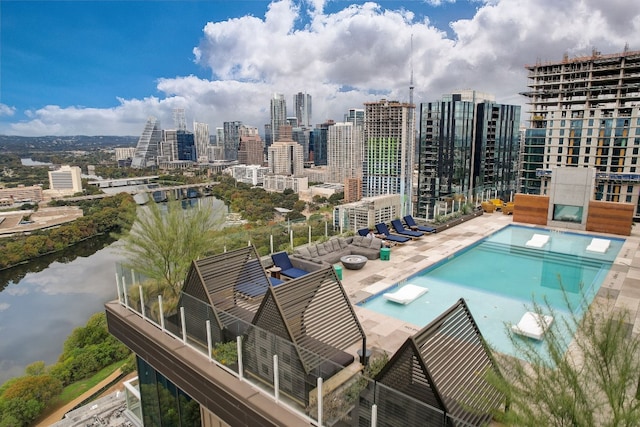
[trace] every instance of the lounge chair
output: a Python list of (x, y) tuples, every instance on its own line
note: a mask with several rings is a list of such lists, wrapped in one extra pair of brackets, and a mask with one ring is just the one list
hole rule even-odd
[(414, 238), (416, 238), (420, 237), (424, 235), (424, 233), (420, 231), (416, 231), (410, 230), (405, 228), (401, 221), (399, 219), (391, 220), (391, 224), (395, 232), (402, 235)]
[(601, 253), (605, 253), (608, 249), (610, 245), (610, 240), (606, 239), (597, 238), (593, 238), (591, 242), (586, 248), (587, 251)]
[(411, 284), (407, 284), (402, 287), (394, 292), (388, 293), (384, 293), (383, 296), (386, 299), (393, 302), (401, 304), (408, 304), (412, 302), (419, 297), (425, 293), (428, 292), (428, 288), (426, 288)]
[(525, 242), (526, 246), (537, 248), (541, 248), (547, 244), (549, 240), (549, 236), (547, 235), (538, 234), (534, 234), (529, 241)]
[(363, 228), (358, 230), (357, 229), (357, 234), (364, 237), (368, 236), (369, 230), (369, 228)]
[(435, 233), (436, 229), (433, 227), (428, 226), (418, 225), (414, 219), (411, 215), (408, 215), (403, 217), (403, 219), (405, 223), (410, 229), (424, 232), (429, 233)]
[(292, 279), (300, 277), (305, 275), (310, 272), (297, 268), (295, 268), (291, 262), (287, 253), (283, 251), (271, 255), (272, 260), (275, 266), (281, 268), (281, 275)]
[(394, 235), (391, 234), (387, 227), (385, 223), (379, 223), (375, 225), (378, 234), (384, 235), (383, 239), (392, 242), (401, 243), (405, 243), (411, 240), (409, 237)]
[(517, 325), (512, 325), (512, 331), (517, 334), (529, 337), (537, 340), (541, 340), (544, 334), (554, 320), (552, 316), (539, 314), (534, 312), (526, 312), (518, 323)]
[[(235, 290), (241, 294), (248, 298), (255, 298), (264, 295), (268, 289), (268, 285), (265, 283), (241, 283), (235, 286)], [(272, 287), (275, 287), (285, 282), (284, 281), (273, 277), (268, 277), (269, 283)]]

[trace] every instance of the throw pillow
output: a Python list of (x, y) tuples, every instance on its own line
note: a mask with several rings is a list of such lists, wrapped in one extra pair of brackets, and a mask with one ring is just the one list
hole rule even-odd
[[(365, 237), (361, 236), (354, 236), (352, 243), (352, 245), (360, 247), (361, 245), (362, 247), (362, 242)], [(370, 243), (367, 239), (367, 247)]]
[(308, 247), (303, 247), (296, 249), (295, 253), (296, 252), (299, 255), (305, 257), (310, 257), (311, 255)]
[(339, 252), (341, 249), (341, 248), (340, 244), (339, 239), (332, 239), (331, 241), (332, 243), (334, 253), (335, 252)]
[(340, 247), (340, 249), (345, 249), (348, 245), (347, 241), (343, 238), (338, 238), (340, 239), (337, 239), (339, 243)]
[(317, 245), (312, 245), (308, 247), (309, 252), (311, 257), (315, 257), (314, 258), (319, 256), (318, 251)]
[(379, 250), (382, 246), (382, 240), (377, 238), (373, 238), (371, 242), (370, 248), (373, 249)]
[(321, 256), (325, 255), (329, 252), (326, 249), (324, 244), (319, 244), (317, 245), (318, 251), (318, 255)]

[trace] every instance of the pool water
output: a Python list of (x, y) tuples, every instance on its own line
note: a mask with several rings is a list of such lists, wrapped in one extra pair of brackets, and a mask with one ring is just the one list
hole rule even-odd
[[(594, 236), (568, 232), (557, 232), (539, 228), (511, 225), (459, 252), (360, 304), (367, 309), (423, 327), (451, 306), (460, 298), (464, 298), (485, 339), (498, 351), (517, 356), (508, 335), (508, 325), (516, 324), (525, 312), (532, 309), (534, 301), (546, 310), (547, 304), (554, 312), (556, 326), (564, 325), (563, 319), (570, 320), (569, 306), (578, 317), (582, 314), (583, 301), (590, 305), (625, 239), (608, 238), (612, 243), (605, 254), (585, 251)], [(428, 292), (408, 305), (397, 304), (382, 297), (382, 293), (392, 291), (406, 282), (428, 288)], [(529, 248), (525, 243), (535, 234), (550, 235), (549, 241), (543, 248)], [(565, 336), (567, 344), (575, 331), (565, 328), (558, 328)], [(542, 348), (542, 342), (535, 344)]]

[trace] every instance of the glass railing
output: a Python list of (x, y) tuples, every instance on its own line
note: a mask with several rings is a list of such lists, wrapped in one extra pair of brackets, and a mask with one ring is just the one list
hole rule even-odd
[[(258, 327), (231, 312), (241, 313), (242, 309), (235, 308), (228, 311), (215, 310), (208, 304), (190, 295), (182, 293), (177, 301), (172, 302), (158, 297), (147, 297), (143, 294), (133, 295), (130, 283), (135, 284), (139, 276), (132, 272), (120, 269), (118, 281), (118, 293), (120, 303), (157, 327), (165, 333), (182, 342), (213, 363), (227, 371), (298, 415), (306, 419), (313, 425), (333, 425), (338, 422), (359, 425), (387, 426), (396, 425), (425, 425), (432, 426), (467, 425), (464, 421), (451, 419), (449, 415), (402, 392), (385, 386), (365, 376), (359, 367), (344, 366), (295, 345), (290, 341)], [(132, 391), (130, 410), (137, 414), (139, 410), (139, 395)], [(136, 390), (132, 383), (131, 390)]]

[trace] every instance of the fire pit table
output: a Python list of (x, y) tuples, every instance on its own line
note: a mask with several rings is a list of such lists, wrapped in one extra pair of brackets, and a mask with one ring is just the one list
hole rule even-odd
[(347, 255), (340, 258), (341, 262), (346, 269), (353, 270), (358, 270), (364, 267), (368, 259), (364, 256), (358, 255)]

